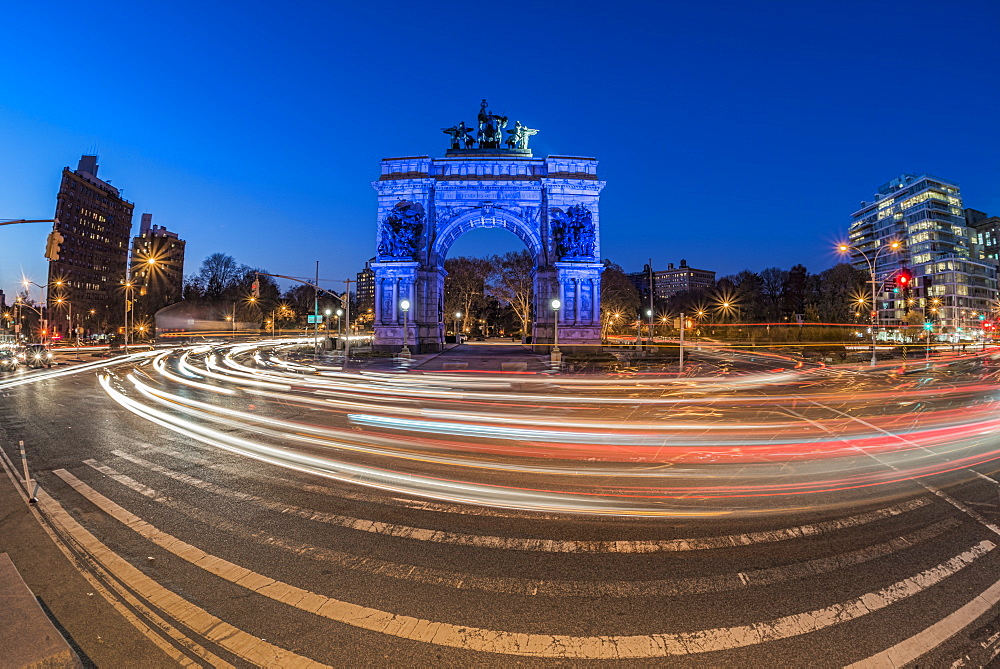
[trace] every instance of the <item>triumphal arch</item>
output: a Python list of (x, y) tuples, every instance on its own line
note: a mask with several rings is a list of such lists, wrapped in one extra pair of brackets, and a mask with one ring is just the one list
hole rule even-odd
[[(380, 178), (372, 184), (378, 194), (377, 260), (371, 266), (375, 274), (375, 347), (379, 350), (399, 350), (405, 343), (412, 352), (440, 351), (444, 343), (444, 262), (453, 243), (463, 234), (476, 228), (504, 228), (520, 238), (535, 259), (533, 315), (535, 349), (552, 346), (558, 321), (558, 345), (564, 349), (600, 346), (600, 305), (601, 283), (599, 198), (605, 182), (598, 181), (595, 158), (564, 156), (534, 157), (528, 142), (539, 131), (515, 122), (511, 128), (507, 116), (492, 113), (483, 99), (475, 126), (462, 123), (442, 130), (450, 137), (450, 147), (442, 158), (419, 156), (383, 159)], [(551, 307), (553, 298), (561, 302), (558, 312)]]

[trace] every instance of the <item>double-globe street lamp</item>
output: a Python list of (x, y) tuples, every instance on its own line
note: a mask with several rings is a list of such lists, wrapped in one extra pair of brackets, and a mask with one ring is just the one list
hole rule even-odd
[(893, 241), (886, 245), (884, 244), (879, 247), (873, 257), (869, 257), (867, 253), (857, 247), (844, 244), (838, 245), (838, 249), (842, 254), (851, 251), (858, 253), (865, 259), (869, 267), (872, 287), (871, 298), (872, 342), (872, 349), (871, 366), (876, 366), (876, 342), (878, 319), (876, 271), (876, 266), (877, 260), (881, 253), (887, 249), (895, 252), (902, 244), (897, 241)]

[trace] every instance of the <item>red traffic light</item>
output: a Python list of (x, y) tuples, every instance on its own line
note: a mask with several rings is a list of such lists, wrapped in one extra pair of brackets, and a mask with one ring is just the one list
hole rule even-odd
[(912, 275), (907, 269), (903, 269), (898, 273), (896, 281), (898, 286), (903, 287), (908, 287), (912, 282)]

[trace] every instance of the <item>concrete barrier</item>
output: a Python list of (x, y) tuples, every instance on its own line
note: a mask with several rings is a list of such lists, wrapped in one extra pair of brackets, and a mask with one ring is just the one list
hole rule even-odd
[(0, 556), (0, 647), (2, 651), (2, 666), (59, 668), (74, 669), (82, 667), (81, 661), (42, 609), (35, 596), (25, 583), (7, 554), (3, 552)]
[(501, 362), (501, 371), (508, 372), (527, 372), (527, 363), (522, 361), (523, 362)]
[(442, 369), (447, 370), (457, 370), (468, 369), (468, 362), (446, 362), (442, 364)]

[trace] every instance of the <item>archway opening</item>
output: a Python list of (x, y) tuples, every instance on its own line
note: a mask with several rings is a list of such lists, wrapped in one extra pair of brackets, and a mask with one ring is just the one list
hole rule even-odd
[(534, 293), (535, 257), (524, 241), (506, 228), (475, 228), (460, 235), (445, 252), (444, 267), (447, 273), (444, 284), (445, 342), (461, 341), (468, 339), (481, 341), (503, 339), (519, 342), (527, 340), (532, 334), (532, 306)]

